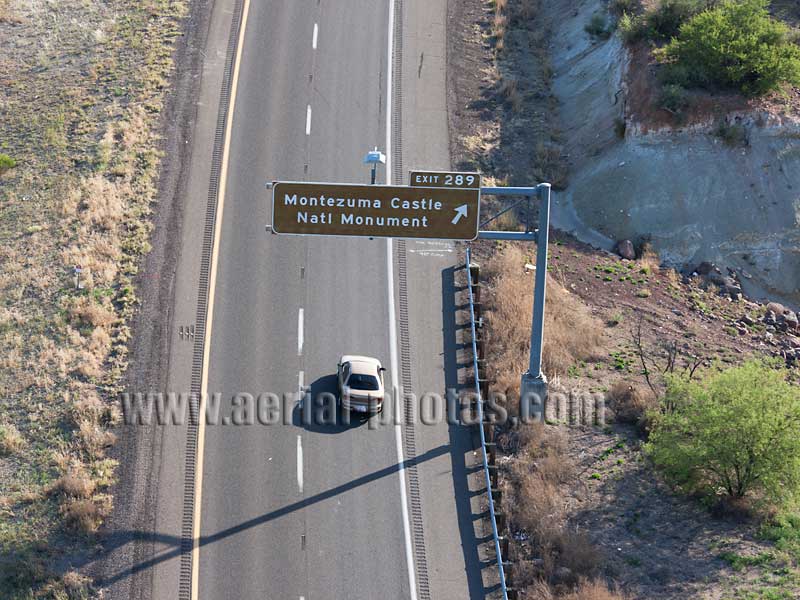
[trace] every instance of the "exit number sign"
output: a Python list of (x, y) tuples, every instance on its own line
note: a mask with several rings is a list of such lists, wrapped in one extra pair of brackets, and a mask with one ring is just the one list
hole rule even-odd
[(410, 171), (410, 185), (413, 187), (437, 187), (467, 189), (480, 189), (481, 185), (481, 178), (479, 173), (471, 172), (448, 172), (426, 171)]

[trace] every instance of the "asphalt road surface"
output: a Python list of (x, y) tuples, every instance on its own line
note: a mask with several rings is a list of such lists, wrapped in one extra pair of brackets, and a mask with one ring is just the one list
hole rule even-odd
[[(389, 0), (276, 0), (250, 3), (233, 119), (224, 210), (221, 224), (207, 391), (222, 393), (221, 415), (233, 415), (235, 395), (273, 393), (288, 399), (279, 425), (206, 426), (203, 451), (198, 598), (275, 599), (480, 598), (484, 593), (473, 522), (477, 496), (469, 490), (466, 476), (472, 451), (470, 430), (445, 424), (416, 428), (419, 491), (416, 524), (408, 515), (408, 474), (399, 460), (403, 432), (392, 423), (308, 424), (301, 411), (319, 391), (335, 391), (336, 360), (345, 353), (376, 356), (388, 369), (386, 384), (399, 377), (392, 356), (404, 361), (416, 393), (439, 392), (456, 383), (452, 302), (454, 247), (447, 242), (407, 241), (408, 349), (404, 357), (391, 333), (398, 288), (394, 252), (386, 240), (277, 236), (264, 231), (269, 218), (267, 182), (275, 179), (369, 183), (369, 172), (360, 160), (374, 145), (386, 150)], [(445, 91), (444, 32), (446, 0), (435, 0), (420, 6), (406, 2), (401, 16), (406, 57), (395, 81), (406, 93), (394, 109), (402, 112), (403, 151), (391, 159), (407, 168), (445, 169), (449, 168)], [(174, 549), (180, 514), (176, 482), (181, 480), (180, 464), (163, 458), (181, 450), (178, 435), (170, 430), (164, 434), (157, 496), (156, 539), (168, 540), (153, 560), (152, 597), (176, 597), (178, 560)], [(197, 266), (187, 251), (198, 216), (188, 211), (176, 293), (176, 314), (185, 314)], [(170, 365), (172, 386), (180, 385), (187, 372), (188, 347), (173, 341)], [(203, 77), (213, 83), (220, 56), (208, 55)], [(201, 97), (199, 124), (209, 110)]]

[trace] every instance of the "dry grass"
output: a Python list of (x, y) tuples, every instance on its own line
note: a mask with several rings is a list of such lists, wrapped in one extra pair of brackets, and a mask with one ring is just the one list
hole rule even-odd
[(536, 17), (539, 13), (541, 7), (540, 0), (517, 0), (514, 7), (515, 11), (515, 17), (526, 21)]
[(53, 487), (53, 491), (61, 493), (69, 497), (79, 499), (89, 499), (96, 490), (96, 483), (86, 471), (82, 465), (78, 464), (70, 468), (68, 472), (57, 480)]
[(522, 107), (522, 97), (518, 87), (518, 80), (513, 77), (505, 77), (501, 79), (498, 92), (505, 102), (511, 107), (514, 112), (520, 112)]
[(74, 297), (68, 310), (69, 314), (73, 321), (79, 325), (84, 324), (96, 327), (101, 326), (111, 326), (118, 318), (112, 306), (108, 303), (99, 303), (88, 296)]
[(101, 175), (93, 175), (84, 181), (81, 193), (81, 198), (78, 208), (79, 217), (84, 224), (96, 227), (103, 231), (109, 231), (119, 226), (122, 222), (125, 215), (125, 198), (131, 192), (125, 185), (118, 182), (113, 182)]
[(88, 597), (90, 582), (89, 578), (75, 571), (68, 571), (62, 578), (63, 585), (68, 594), (70, 599)]
[(76, 428), (80, 428), (82, 423), (87, 422), (95, 425), (110, 426), (117, 425), (121, 420), (121, 413), (119, 407), (115, 404), (109, 404), (102, 401), (96, 391), (90, 387), (83, 389), (79, 386), (71, 395), (69, 405), (71, 421)]
[[(523, 268), (526, 263), (535, 263), (535, 259), (528, 257), (518, 245), (509, 245), (493, 256), (486, 266), (485, 273), (489, 280), (488, 309), (485, 317), (490, 343), (490, 362), (496, 391), (507, 395), (512, 406), (515, 401), (520, 377), (527, 366), (530, 349), (530, 333), (533, 299), (533, 276)], [(548, 277), (545, 316), (545, 342), (543, 350), (543, 369), (548, 376), (564, 375), (577, 361), (590, 361), (600, 356), (603, 343), (603, 326), (600, 320), (592, 316), (583, 303), (551, 277)]]
[(562, 189), (566, 187), (567, 183), (567, 164), (562, 155), (563, 151), (561, 147), (539, 141), (536, 146), (534, 156), (534, 179), (538, 181), (543, 181), (550, 182), (555, 189)]
[[(108, 408), (115, 400), (126, 364), (127, 320), (134, 311), (135, 295), (132, 283), (141, 255), (148, 250), (150, 206), (155, 197), (159, 162), (159, 126), (175, 41), (180, 39), (187, 5), (181, 0), (142, 3), (129, 0), (104, 3), (63, 0), (53, 3), (0, 1), (0, 21), (17, 23), (0, 40), (0, 103), (4, 115), (0, 123), (3, 152), (17, 161), (3, 173), (0, 206), (0, 398), (0, 473), (0, 497), (12, 500), (14, 516), (0, 526), (0, 548), (14, 548), (19, 556), (35, 552), (44, 566), (34, 577), (14, 579), (11, 590), (0, 572), (1, 597), (83, 597), (58, 577), (65, 555), (84, 553), (86, 537), (65, 535), (64, 524), (81, 533), (93, 532), (111, 507), (111, 498), (102, 494), (114, 480), (114, 463), (104, 453), (115, 437), (106, 430), (118, 420), (118, 411)], [(82, 266), (81, 289), (75, 289), (72, 266)]]
[(521, 585), (532, 587), (540, 597), (546, 597), (552, 588), (568, 586), (572, 590), (582, 579), (595, 576), (599, 571), (603, 558), (599, 550), (584, 533), (573, 530), (567, 522), (567, 507), (562, 487), (575, 476), (575, 463), (568, 453), (567, 438), (561, 429), (537, 423), (523, 426), (518, 433), (519, 448), (510, 470), (510, 478), (504, 499), (505, 509), (511, 516), (512, 528), (525, 531), (530, 536), (535, 561), (520, 558), (517, 580)]
[(607, 406), (611, 408), (618, 422), (635, 424), (639, 425), (643, 423), (648, 412), (657, 408), (657, 402), (653, 395), (652, 391), (634, 382), (619, 380), (613, 384), (606, 396)]
[(560, 597), (564, 600), (627, 600), (629, 597), (610, 588), (603, 582), (597, 579), (593, 580), (582, 579), (579, 583), (575, 590)]
[(638, 266), (643, 274), (653, 274), (659, 272), (661, 265), (660, 258), (658, 254), (649, 243), (644, 243), (640, 252), (640, 256), (638, 260)]
[(85, 452), (91, 457), (98, 460), (104, 456), (105, 449), (113, 445), (116, 439), (115, 434), (99, 425), (90, 421), (84, 421), (80, 423), (77, 436)]
[(0, 424), (0, 455), (9, 455), (17, 453), (25, 447), (25, 439), (15, 426), (11, 423), (6, 423), (4, 424)]
[(507, 7), (507, 0), (494, 0), (494, 13), (491, 24), (491, 33), (494, 44), (495, 55), (499, 55), (505, 49), (505, 38), (509, 23), (509, 18), (506, 11)]
[(112, 505), (111, 497), (107, 495), (98, 495), (91, 499), (73, 499), (66, 502), (62, 507), (62, 511), (67, 527), (81, 534), (92, 534), (96, 532), (106, 517), (110, 514)]

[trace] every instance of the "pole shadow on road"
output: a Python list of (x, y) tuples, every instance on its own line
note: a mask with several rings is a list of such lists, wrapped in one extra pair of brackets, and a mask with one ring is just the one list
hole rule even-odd
[[(419, 464), (447, 453), (448, 447), (443, 445), (427, 451), (412, 461), (408, 460), (382, 468), (348, 482), (311, 496), (302, 499), (220, 531), (201, 536), (198, 543), (201, 548), (231, 537), (250, 529), (255, 528), (303, 509), (307, 508), (361, 486), (385, 477), (395, 475), (399, 470), (407, 468), (413, 464)], [(149, 531), (128, 531), (118, 532), (101, 540), (105, 553), (109, 552), (127, 544), (137, 542), (163, 546), (159, 553), (151, 552), (149, 558), (124, 567), (115, 573), (97, 579), (97, 584), (106, 587), (110, 586), (121, 580), (151, 568), (161, 563), (178, 557), (193, 550), (191, 541), (172, 535)], [(75, 560), (72, 566), (79, 567), (88, 561)]]

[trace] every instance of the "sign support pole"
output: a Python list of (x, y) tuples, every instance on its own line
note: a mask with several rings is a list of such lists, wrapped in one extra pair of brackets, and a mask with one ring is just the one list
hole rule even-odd
[(542, 370), (542, 356), (548, 249), (549, 229), (550, 193), (551, 185), (545, 183), (536, 187), (540, 199), (539, 210), (539, 226), (537, 240), (537, 253), (530, 351), (528, 371), (522, 375), (520, 391), (520, 410), (522, 418), (530, 418), (535, 411), (537, 420), (543, 420), (548, 388), (546, 378)]

